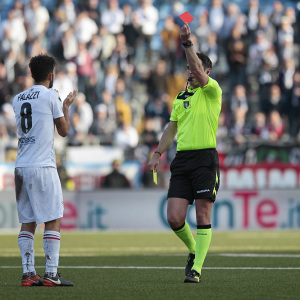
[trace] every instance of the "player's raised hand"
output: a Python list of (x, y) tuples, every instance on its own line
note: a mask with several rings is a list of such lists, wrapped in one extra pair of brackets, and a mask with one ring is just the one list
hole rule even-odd
[(73, 103), (76, 97), (78, 92), (77, 90), (73, 90), (73, 92), (70, 92), (64, 101), (64, 105), (66, 105), (68, 107)]
[(180, 37), (183, 43), (187, 42), (190, 39), (191, 31), (189, 26), (188, 23), (185, 23), (180, 29)]

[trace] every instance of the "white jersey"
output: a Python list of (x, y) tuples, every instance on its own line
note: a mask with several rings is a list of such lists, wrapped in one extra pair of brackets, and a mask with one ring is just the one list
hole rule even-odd
[(18, 151), (16, 161), (16, 167), (56, 167), (56, 163), (54, 145), (54, 119), (59, 118), (64, 116), (62, 109), (62, 103), (57, 92), (53, 89), (49, 89), (42, 85), (34, 85), (29, 89), (16, 95), (13, 100), (13, 106), (16, 119), (18, 139)]

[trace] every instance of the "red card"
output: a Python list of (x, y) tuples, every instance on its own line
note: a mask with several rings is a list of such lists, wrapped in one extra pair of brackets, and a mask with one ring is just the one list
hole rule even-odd
[(182, 19), (183, 22), (188, 23), (189, 23), (194, 20), (194, 19), (188, 11), (185, 12), (178, 16)]

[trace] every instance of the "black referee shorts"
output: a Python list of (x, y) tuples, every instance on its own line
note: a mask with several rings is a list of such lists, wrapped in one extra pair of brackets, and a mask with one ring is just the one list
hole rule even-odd
[(218, 154), (216, 149), (203, 149), (199, 150), (178, 151), (170, 166), (171, 175), (168, 193), (168, 198), (172, 198), (174, 197), (187, 199), (192, 204), (195, 199), (211, 199), (214, 203), (219, 187), (219, 182), (220, 175)]

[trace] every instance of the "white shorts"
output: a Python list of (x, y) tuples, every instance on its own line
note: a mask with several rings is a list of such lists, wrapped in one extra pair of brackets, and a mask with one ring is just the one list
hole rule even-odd
[(46, 222), (61, 218), (63, 215), (64, 208), (62, 190), (60, 180), (56, 168), (50, 167), (24, 167), (22, 168), (15, 168), (15, 183), (17, 206), (18, 214), (20, 223), (27, 223), (36, 222), (37, 224)]

